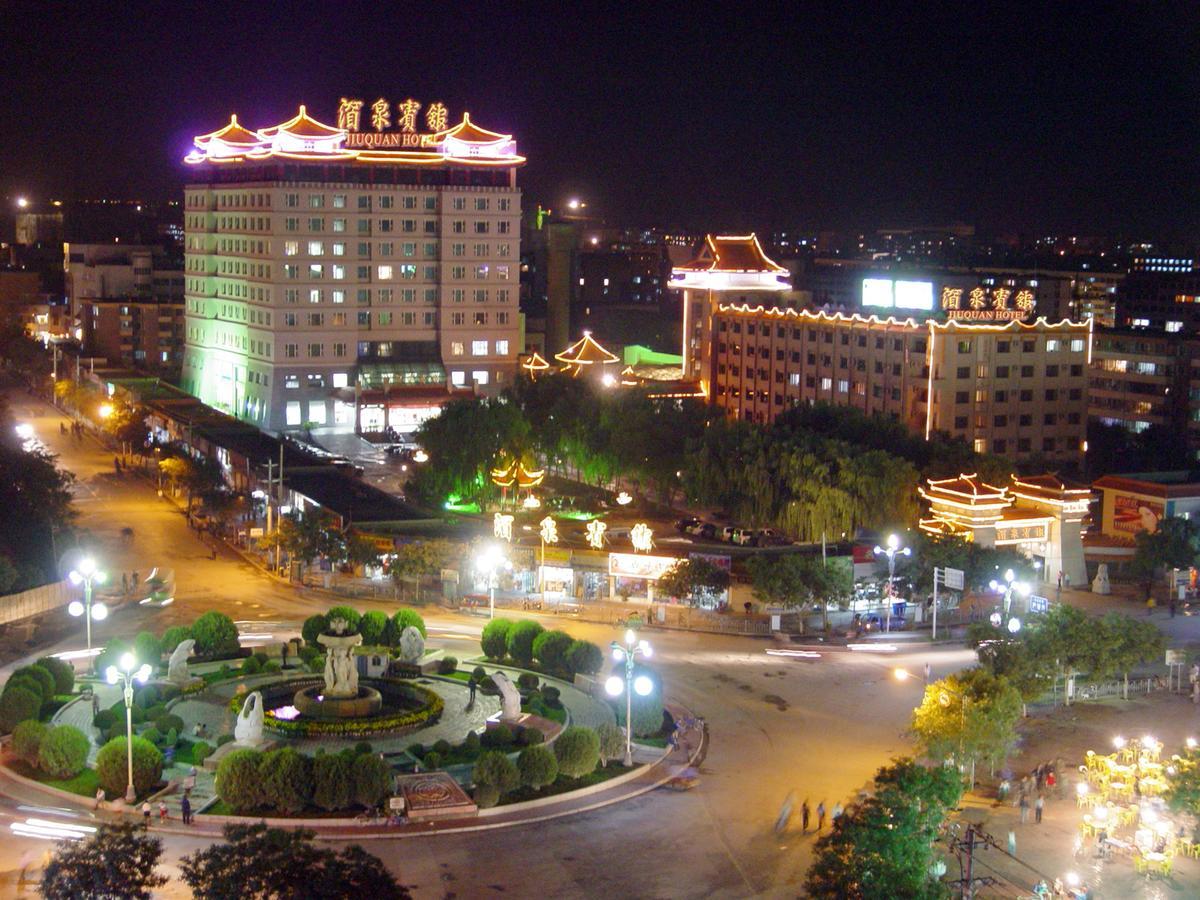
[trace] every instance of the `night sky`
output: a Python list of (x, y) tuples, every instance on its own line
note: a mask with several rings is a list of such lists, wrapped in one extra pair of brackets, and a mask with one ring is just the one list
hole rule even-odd
[(766, 5), (643, 4), (403, 3), (134, 3), (86, 4), (9, 2), (0, 6), (0, 195), (168, 199), (180, 196), (181, 164), (192, 135), (220, 127), (233, 112), (259, 128), (287, 119), (303, 101), (318, 118), (332, 122), (339, 96), (446, 102), (454, 119), (465, 107), (482, 126), (513, 133), (530, 161), (519, 176), (531, 202), (555, 205), (577, 193), (611, 221), (698, 229), (799, 226), (824, 228), (966, 221), (987, 230), (1190, 237), (1200, 233), (1200, 67), (1197, 63), (1200, 14), (1193, 3), (1020, 5), (945, 3), (941, 17), (914, 14), (915, 4)]

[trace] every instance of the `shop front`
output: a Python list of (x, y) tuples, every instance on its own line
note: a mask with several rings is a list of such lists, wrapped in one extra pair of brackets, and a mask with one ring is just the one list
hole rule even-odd
[(648, 604), (654, 601), (654, 584), (679, 562), (678, 558), (636, 554), (610, 553), (608, 557), (609, 567), (609, 600), (618, 599)]

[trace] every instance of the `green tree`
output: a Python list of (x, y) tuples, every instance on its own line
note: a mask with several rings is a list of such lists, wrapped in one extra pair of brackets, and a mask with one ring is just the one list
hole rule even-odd
[(237, 628), (231, 617), (219, 612), (210, 611), (201, 615), (192, 625), (191, 633), (196, 642), (194, 649), (197, 655), (212, 656), (228, 656), (237, 652), (240, 646)]
[(191, 630), (191, 626), (171, 626), (164, 631), (160, 643), (163, 653), (169, 655), (184, 641), (192, 638)]
[(553, 783), (558, 773), (558, 762), (554, 752), (544, 744), (524, 748), (519, 755), (517, 764), (522, 784), (536, 790), (546, 785)]
[[(124, 796), (128, 782), (127, 761), (127, 745), (125, 737), (115, 737), (101, 747), (96, 757), (95, 764), (99, 784), (109, 796)], [(152, 743), (136, 735), (133, 739), (133, 778), (136, 795), (143, 796), (161, 781), (164, 755)]]
[(1146, 595), (1149, 596), (1153, 582), (1164, 570), (1177, 568), (1185, 569), (1197, 564), (1200, 559), (1200, 525), (1181, 517), (1167, 517), (1159, 521), (1158, 527), (1154, 532), (1142, 531), (1135, 534), (1135, 554), (1130, 570), (1144, 583)]
[(841, 556), (826, 560), (812, 556), (794, 553), (773, 555), (757, 554), (747, 562), (747, 569), (751, 576), (754, 595), (763, 602), (774, 605), (807, 609), (815, 605), (821, 608), (828, 629), (828, 607), (831, 603), (843, 608), (848, 603), (853, 591), (853, 567), (851, 558)]
[(1200, 817), (1200, 749), (1190, 748), (1167, 771), (1166, 777), (1168, 788), (1164, 795), (1168, 805), (1172, 810)]
[(489, 477), (490, 469), (499, 456), (521, 458), (531, 446), (532, 438), (530, 424), (521, 409), (506, 398), (454, 399), (443, 406), (439, 415), (425, 421), (417, 432), (417, 440), (429, 455), (429, 460), (418, 469), (414, 481), (414, 489), (428, 502), (440, 506), (451, 496), (480, 502), (496, 494), (496, 490)]
[(552, 631), (544, 631), (535, 638), (532, 647), (534, 657), (538, 660), (544, 669), (556, 672), (564, 671), (567, 667), (566, 655), (573, 643), (571, 636), (564, 631), (556, 630)]
[(142, 631), (137, 634), (134, 641), (134, 654), (139, 663), (148, 663), (156, 670), (161, 662), (162, 652), (162, 646), (160, 641), (153, 633), (146, 631)]
[(481, 638), (481, 645), (482, 651), (487, 658), (494, 660), (502, 660), (507, 653), (508, 635), (514, 624), (512, 620), (501, 618), (493, 618), (487, 622), (482, 631)]
[(49, 729), (42, 740), (38, 751), (37, 764), (42, 771), (53, 777), (62, 779), (73, 778), (86, 768), (88, 754), (91, 748), (91, 741), (81, 730), (71, 725), (62, 724)]
[(398, 547), (389, 564), (388, 572), (399, 589), (406, 583), (414, 583), (416, 599), (420, 600), (422, 579), (439, 575), (441, 570), (449, 567), (457, 557), (457, 552), (453, 544), (445, 540), (438, 539), (409, 542)]
[(553, 746), (560, 773), (569, 777), (577, 778), (591, 773), (596, 769), (600, 758), (600, 742), (596, 732), (592, 729), (582, 726), (569, 726), (561, 732)]
[(1103, 643), (1103, 665), (1093, 672), (1093, 677), (1100, 678), (1120, 674), (1124, 681), (1123, 689), (1125, 699), (1128, 699), (1129, 672), (1139, 666), (1162, 657), (1166, 646), (1165, 636), (1151, 622), (1115, 612), (1105, 615), (1099, 624)]
[(23, 761), (32, 766), (38, 766), (38, 756), (42, 742), (47, 732), (47, 726), (36, 719), (28, 719), (17, 724), (13, 730), (11, 745), (14, 753)]
[(703, 558), (690, 558), (681, 560), (660, 578), (655, 588), (667, 596), (700, 604), (711, 603), (712, 599), (727, 590), (730, 582), (730, 572)]
[[(282, 747), (263, 754), (256, 767), (259, 780), (259, 793), (266, 805), (286, 814), (295, 814), (305, 810), (312, 798), (313, 786), (312, 763), (309, 758), (290, 747)], [(247, 757), (247, 762), (238, 764), (243, 771), (239, 771), (236, 777), (254, 777), (255, 767), (251, 758)]]
[(368, 809), (377, 807), (390, 790), (392, 781), (390, 766), (377, 754), (369, 752), (360, 754), (353, 760), (352, 782), (354, 802)]
[(379, 646), (382, 642), (383, 634), (388, 622), (387, 614), (377, 610), (372, 610), (363, 614), (359, 624), (359, 632), (363, 637), (363, 643), (368, 646)]
[(338, 560), (344, 559), (345, 547), (345, 536), (332, 515), (315, 507), (304, 513), (294, 513), (280, 517), (276, 531), (265, 537), (262, 545), (270, 549), (278, 545), (294, 560), (299, 562), (303, 569), (312, 565), (319, 558)]
[(1021, 714), (1021, 695), (1011, 684), (983, 669), (970, 669), (928, 685), (922, 704), (913, 713), (912, 731), (926, 755), (934, 759), (956, 756), (961, 764), (982, 759), (994, 767), (1006, 757), (1016, 741), (1016, 723)]
[(313, 762), (313, 775), (314, 779), (313, 802), (322, 809), (331, 811), (348, 808), (353, 800), (353, 756), (345, 753), (326, 753), (315, 758)]
[(509, 629), (507, 637), (507, 655), (519, 666), (529, 666), (533, 659), (533, 647), (536, 640), (544, 630), (540, 623), (533, 620), (519, 620)]
[(236, 813), (250, 812), (265, 805), (266, 801), (265, 791), (266, 787), (262, 765), (265, 754), (253, 749), (245, 748), (232, 751), (219, 761), (216, 776), (216, 791), (221, 800)]
[(21, 590), (56, 580), (58, 557), (63, 545), (58, 540), (68, 534), (75, 513), (72, 508), (74, 476), (56, 466), (56, 457), (37, 447), (26, 448), (16, 434), (6, 408), (0, 407), (0, 471), (5, 474), (0, 480), (0, 508), (5, 512), (0, 518), (0, 554), (12, 560), (16, 575), (8, 575), (8, 590)]
[(516, 765), (503, 751), (492, 750), (481, 753), (475, 764), (472, 777), (475, 784), (494, 788), (501, 796), (515, 789), (520, 783), (520, 774)]
[(270, 828), (261, 823), (252, 825), (227, 825), (224, 830), (225, 842), (213, 844), (183, 858), (181, 865), (182, 879), (197, 896), (212, 900), (339, 900), (346, 897), (369, 897), (373, 900), (410, 900), (410, 893), (399, 885), (381, 861), (354, 844), (339, 851), (313, 845), (315, 832), (307, 829)]
[(53, 657), (43, 657), (37, 661), (36, 665), (48, 671), (54, 679), (54, 694), (68, 694), (73, 690), (75, 678), (75, 669), (69, 662)]
[(981, 666), (993, 675), (1005, 678), (1021, 695), (1023, 713), (1027, 715), (1026, 705), (1042, 697), (1053, 683), (1057, 667), (1056, 659), (1044, 652), (1045, 642), (1038, 638), (1034, 627), (1028, 627), (1014, 635), (987, 622), (977, 622), (969, 626), (967, 631), (968, 645), (975, 649)]
[(600, 648), (592, 642), (581, 640), (574, 640), (566, 654), (566, 660), (569, 670), (574, 674), (594, 675), (599, 672), (604, 662), (604, 655)]
[(101, 900), (105, 898), (123, 898), (127, 900), (150, 900), (156, 889), (165, 885), (169, 879), (156, 870), (162, 853), (162, 840), (148, 836), (142, 829), (129, 824), (113, 825), (101, 824), (95, 834), (79, 842), (62, 841), (42, 874), (41, 895), (48, 900)]

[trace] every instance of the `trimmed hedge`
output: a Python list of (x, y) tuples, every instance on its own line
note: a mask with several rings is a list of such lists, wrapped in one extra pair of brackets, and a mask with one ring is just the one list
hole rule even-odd
[(28, 678), (33, 680), (38, 685), (43, 701), (51, 700), (55, 693), (55, 678), (46, 668), (36, 664), (32, 664), (15, 670), (10, 679)]
[(42, 741), (38, 755), (38, 767), (47, 774), (53, 777), (63, 779), (76, 777), (86, 767), (88, 754), (91, 744), (87, 736), (76, 727), (63, 724), (49, 730)]
[(336, 753), (319, 755), (313, 760), (313, 804), (327, 811), (332, 811), (346, 808), (350, 805), (353, 797), (353, 757), (349, 754)]
[(147, 631), (142, 631), (137, 634), (134, 641), (133, 650), (135, 657), (139, 663), (149, 663), (156, 671), (161, 662), (162, 648), (160, 640), (153, 634)]
[(533, 647), (536, 640), (544, 631), (543, 625), (533, 620), (520, 620), (514, 624), (508, 632), (507, 639), (507, 655), (519, 665), (526, 666), (531, 664), (534, 656)]
[(482, 753), (473, 768), (473, 780), (476, 785), (487, 785), (496, 789), (501, 796), (518, 787), (520, 783), (520, 775), (517, 767), (509, 757), (501, 751), (494, 750)]
[(545, 669), (553, 671), (563, 671), (567, 669), (567, 654), (574, 642), (570, 635), (560, 630), (545, 631), (538, 635), (533, 644), (533, 655)]
[(302, 625), (301, 633), (307, 648), (320, 652), (320, 648), (316, 641), (317, 636), (327, 631), (328, 623), (326, 616), (318, 613), (307, 618)]
[(569, 670), (574, 674), (593, 675), (600, 671), (604, 663), (604, 654), (599, 646), (589, 641), (577, 640), (571, 644), (566, 653), (566, 663)]
[(480, 641), (482, 651), (487, 658), (495, 660), (502, 660), (507, 653), (508, 639), (509, 632), (515, 623), (511, 620), (504, 618), (493, 618), (483, 628)]
[(416, 628), (424, 638), (428, 638), (426, 625), (422, 616), (413, 610), (409, 609), (399, 609), (392, 618), (396, 637), (398, 641), (405, 628), (411, 626)]
[[(99, 782), (107, 794), (114, 796), (124, 796), (127, 783), (127, 745), (125, 737), (118, 737), (106, 742), (97, 755), (95, 765)], [(163, 768), (163, 755), (154, 745), (140, 737), (135, 736), (133, 742), (134, 786), (138, 795), (145, 794), (160, 782)]]
[(622, 730), (616, 725), (610, 722), (604, 722), (596, 729), (600, 748), (600, 754), (602, 761), (607, 762), (622, 756), (624, 752), (625, 740)]
[(373, 753), (365, 753), (357, 756), (352, 763), (352, 778), (353, 798), (355, 802), (368, 809), (376, 807), (390, 791), (392, 779), (390, 766), (379, 756)]
[(221, 760), (218, 766), (216, 776), (216, 793), (235, 813), (249, 812), (264, 805), (266, 799), (264, 780), (260, 771), (263, 754), (256, 750), (247, 748), (233, 750)]
[(362, 636), (364, 644), (370, 646), (380, 646), (384, 630), (389, 622), (386, 614), (376, 609), (363, 614), (359, 624), (359, 632)]
[(302, 811), (311, 801), (313, 788), (312, 761), (308, 758), (289, 746), (262, 754), (258, 769), (261, 780), (261, 795), (266, 805), (285, 813), (294, 814)]
[(179, 644), (186, 640), (191, 639), (192, 635), (190, 626), (177, 626), (168, 627), (164, 632), (161, 639), (160, 644), (163, 654), (170, 655), (177, 648)]
[(68, 694), (73, 691), (75, 679), (75, 669), (69, 662), (53, 657), (45, 657), (38, 660), (36, 665), (45, 669), (52, 675), (54, 682), (54, 689), (56, 694)]
[(594, 730), (581, 726), (572, 726), (565, 729), (559, 736), (554, 745), (554, 751), (559, 763), (559, 772), (570, 777), (581, 777), (594, 771), (598, 765), (600, 752), (599, 738)]
[(358, 632), (362, 614), (351, 607), (343, 605), (330, 607), (325, 614), (327, 625), (325, 633), (333, 633), (331, 624), (334, 619), (340, 618), (345, 620), (347, 624), (344, 634), (352, 634)]
[(558, 775), (559, 768), (557, 759), (554, 752), (548, 747), (544, 745), (527, 746), (520, 754), (517, 763), (522, 784), (533, 789), (538, 789), (554, 782)]

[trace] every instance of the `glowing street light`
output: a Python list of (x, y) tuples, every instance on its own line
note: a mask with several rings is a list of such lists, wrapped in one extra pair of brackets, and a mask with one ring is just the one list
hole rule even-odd
[(1008, 616), (1010, 612), (1011, 601), (1014, 591), (1023, 595), (1029, 594), (1029, 586), (1023, 582), (1015, 580), (1015, 575), (1013, 569), (1007, 569), (1004, 574), (1004, 583), (993, 579), (989, 585), (992, 590), (1003, 593), (1003, 600), (1004, 616)]
[(19, 196), (16, 200), (16, 204), (18, 208), (23, 209), (28, 208), (30, 202), (27, 197), (23, 196)]
[(892, 600), (895, 596), (894, 579), (896, 556), (910, 556), (912, 551), (910, 547), (901, 547), (899, 537), (895, 534), (890, 534), (886, 540), (886, 548), (877, 545), (873, 548), (876, 556), (882, 555), (886, 556), (888, 563), (888, 591), (889, 601), (887, 605), (885, 631), (890, 633), (890, 624), (892, 605)]
[(18, 437), (25, 441), (31, 440), (34, 436), (34, 431), (33, 426), (27, 423), (23, 423), (15, 426), (14, 430)]
[(98, 414), (101, 419), (106, 419), (110, 417), (114, 410), (112, 404), (108, 403), (102, 403), (98, 409)]
[(93, 558), (85, 557), (79, 563), (78, 567), (68, 573), (68, 579), (75, 585), (84, 585), (84, 602), (72, 601), (68, 606), (68, 612), (75, 617), (84, 616), (86, 625), (87, 650), (92, 649), (91, 620), (102, 621), (108, 616), (108, 608), (103, 602), (92, 603), (93, 583), (102, 584), (106, 581), (107, 575), (98, 569)]
[(510, 560), (505, 557), (500, 546), (496, 544), (489, 544), (482, 551), (476, 561), (477, 570), (487, 576), (489, 593), (489, 618), (494, 618), (494, 605), (498, 574), (501, 569), (511, 569), (512, 565)]
[(636, 633), (631, 629), (627, 629), (624, 636), (624, 645), (614, 640), (611, 647), (614, 660), (619, 663), (624, 662), (624, 678), (614, 673), (605, 681), (605, 690), (610, 696), (617, 697), (624, 691), (627, 701), (625, 726), (626, 738), (626, 747), (624, 764), (628, 767), (632, 766), (632, 696), (635, 692), (640, 696), (648, 696), (654, 689), (653, 681), (646, 675), (634, 676), (636, 656), (640, 655), (648, 660), (652, 655), (652, 649), (647, 640), (638, 640)]
[(109, 684), (115, 685), (123, 681), (124, 687), (123, 695), (127, 714), (127, 752), (128, 780), (125, 798), (127, 804), (135, 803), (136, 797), (133, 776), (132, 728), (133, 682), (144, 684), (152, 673), (152, 667), (147, 663), (136, 669), (137, 662), (132, 653), (125, 653), (120, 658), (117, 666), (108, 666), (105, 677)]

